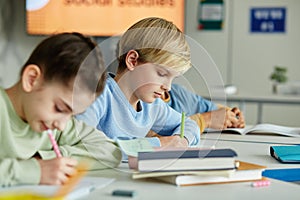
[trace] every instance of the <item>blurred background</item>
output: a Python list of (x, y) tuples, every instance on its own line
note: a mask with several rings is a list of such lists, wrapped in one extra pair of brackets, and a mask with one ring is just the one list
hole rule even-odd
[[(173, 0), (166, 0), (165, 7), (169, 7), (178, 2), (182, 2), (183, 10), (177, 10), (175, 14), (170, 11), (163, 11), (166, 16), (171, 20), (176, 18), (178, 24), (186, 35), (197, 43), (201, 44), (213, 61), (216, 67), (222, 82), (224, 86), (234, 85), (236, 94), (256, 97), (265, 96), (273, 97), (273, 87), (274, 81), (269, 78), (277, 65), (286, 68), (287, 84), (299, 88), (300, 74), (300, 0), (208, 0), (204, 1), (194, 0), (177, 1)], [(19, 79), (19, 71), (35, 46), (49, 34), (29, 32), (28, 17), (25, 0), (1, 0), (0, 5), (0, 86), (9, 87)], [(137, 1), (122, 1), (104, 0), (100, 1), (90, 0), (56, 0), (58, 2), (65, 4), (82, 9), (86, 7), (101, 7), (105, 16), (98, 20), (94, 19), (93, 23), (95, 27), (104, 30), (104, 26), (97, 24), (103, 20), (114, 25), (121, 19), (127, 18), (116, 10), (114, 14), (104, 12), (113, 4), (119, 4), (120, 10), (126, 7), (135, 8), (141, 11), (142, 5)], [(262, 122), (291, 126), (300, 126), (300, 105), (265, 104), (263, 108)], [(90, 33), (98, 43), (102, 43), (101, 49), (105, 52), (106, 60), (114, 60), (115, 45), (119, 38), (113, 34), (121, 33), (130, 26), (123, 22), (123, 26), (115, 25), (121, 29), (111, 33), (104, 33), (98, 36), (97, 32)], [(211, 88), (208, 87), (206, 78), (202, 76), (197, 65), (183, 76), (189, 83), (192, 90), (200, 95), (209, 96)], [(258, 105), (254, 103), (248, 103), (243, 107), (247, 124), (255, 124), (257, 120)], [(300, 99), (300, 94), (293, 92), (284, 95), (282, 90), (290, 90), (281, 85), (278, 96), (282, 96)], [(60, 9), (54, 8), (58, 21), (68, 17), (66, 13), (59, 14)], [(73, 16), (75, 25), (84, 21), (89, 18)], [(149, 4), (143, 6), (155, 8), (154, 1), (148, 1)], [(229, 106), (239, 106), (239, 104), (227, 102)], [(46, 27), (48, 23), (37, 21)], [(193, 52), (192, 57), (197, 53)]]

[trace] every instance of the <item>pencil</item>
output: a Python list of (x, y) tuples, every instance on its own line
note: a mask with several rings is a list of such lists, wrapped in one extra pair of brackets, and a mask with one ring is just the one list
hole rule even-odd
[(185, 112), (182, 112), (181, 122), (180, 137), (183, 138), (184, 138), (184, 131), (185, 117)]
[(58, 158), (62, 157), (61, 152), (60, 152), (56, 141), (54, 137), (53, 138), (53, 134), (52, 130), (48, 129), (47, 131), (48, 135), (53, 147), (53, 149), (55, 153)]

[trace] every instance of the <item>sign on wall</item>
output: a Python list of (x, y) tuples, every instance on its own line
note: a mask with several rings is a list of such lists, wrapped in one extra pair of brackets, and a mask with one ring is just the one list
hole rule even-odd
[(286, 20), (286, 8), (284, 7), (263, 7), (265, 8), (259, 7), (261, 8), (251, 8), (250, 15), (250, 24), (250, 30), (251, 32), (260, 33), (283, 33), (287, 30), (285, 30)]
[(173, 22), (180, 30), (184, 31), (184, 0), (26, 0), (26, 26), (28, 34), (37, 35), (47, 35), (62, 32), (72, 32), (74, 31), (93, 36), (111, 36), (122, 33), (135, 23), (140, 20), (147, 17), (161, 17)]
[(221, 30), (223, 26), (224, 10), (224, 5), (223, 0), (199, 0), (198, 9), (198, 29), (201, 30)]

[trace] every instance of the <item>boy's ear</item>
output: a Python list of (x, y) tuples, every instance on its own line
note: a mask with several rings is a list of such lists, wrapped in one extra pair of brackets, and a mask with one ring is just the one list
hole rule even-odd
[(38, 84), (41, 80), (41, 72), (40, 68), (36, 65), (32, 64), (28, 65), (28, 67), (27, 65), (22, 74), (22, 80), (21, 78), (23, 89), (27, 92), (31, 92)]
[(126, 60), (125, 60), (127, 68), (131, 71), (137, 66), (138, 62), (139, 55), (137, 51), (133, 50), (131, 50), (127, 53), (126, 58)]

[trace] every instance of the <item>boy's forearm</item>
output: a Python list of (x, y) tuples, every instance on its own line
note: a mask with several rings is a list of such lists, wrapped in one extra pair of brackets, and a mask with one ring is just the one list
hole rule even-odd
[(204, 114), (196, 113), (198, 114), (191, 115), (190, 118), (196, 122), (200, 129), (200, 133), (204, 133), (202, 132), (206, 129), (204, 128), (208, 128), (208, 125), (210, 121), (206, 119), (207, 115), (207, 113), (202, 113)]
[(23, 160), (6, 158), (0, 160), (0, 185), (3, 187), (8, 186), (12, 186), (22, 184), (31, 184), (35, 185), (39, 184), (41, 175), (41, 172), (39, 164), (36, 159), (33, 158), (28, 160)]
[(98, 170), (117, 167), (120, 164), (122, 156), (120, 150), (114, 142), (103, 141), (97, 144), (85, 144), (83, 148), (78, 148), (71, 150), (72, 154), (71, 157), (75, 158), (80, 161), (82, 162), (86, 162), (89, 166), (89, 170)]
[[(60, 149), (63, 155), (73, 157), (79, 160), (84, 159), (88, 159), (95, 163), (91, 165), (92, 169), (103, 169), (108, 168), (115, 167), (119, 165), (122, 157), (121, 151), (114, 141), (110, 139), (102, 132), (94, 128), (89, 126), (82, 122), (75, 120), (75, 124), (77, 132), (77, 136), (76, 136), (74, 145), (70, 146), (63, 145)], [(75, 141), (78, 140), (80, 141)]]

